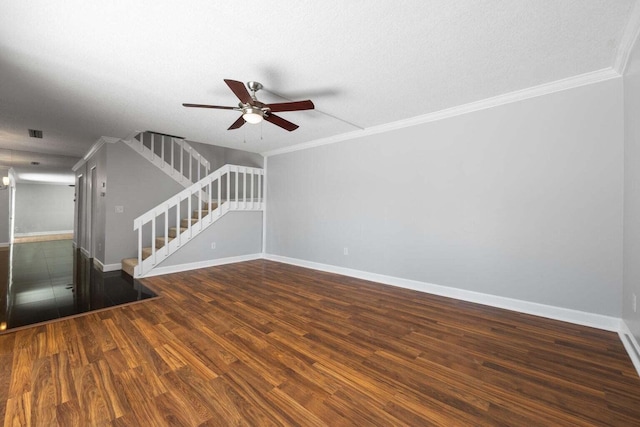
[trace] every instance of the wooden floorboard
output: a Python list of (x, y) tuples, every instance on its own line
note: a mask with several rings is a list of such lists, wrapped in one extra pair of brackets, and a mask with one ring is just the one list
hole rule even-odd
[(0, 334), (0, 412), (5, 425), (82, 426), (89, 425), (140, 426), (185, 425), (309, 426), (536, 425), (563, 426), (640, 425), (640, 380), (617, 334), (537, 317), (263, 260), (259, 260), (145, 279), (144, 284), (158, 293), (161, 298)]

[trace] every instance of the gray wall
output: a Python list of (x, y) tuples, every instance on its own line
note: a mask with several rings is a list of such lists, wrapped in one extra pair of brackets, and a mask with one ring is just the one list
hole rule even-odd
[(211, 163), (211, 172), (227, 164), (251, 167), (262, 168), (264, 164), (264, 159), (262, 155), (241, 150), (194, 142), (189, 141), (188, 143)]
[(58, 232), (70, 232), (74, 227), (74, 188), (64, 185), (16, 183), (14, 232), (18, 235)]
[[(178, 251), (170, 256), (158, 266), (165, 267), (244, 255), (258, 254), (262, 252), (262, 212), (237, 211), (228, 213), (200, 234), (191, 240)], [(212, 248), (212, 243), (215, 243), (215, 249)]]
[(625, 203), (624, 218), (624, 281), (622, 305), (623, 309), (623, 318), (636, 339), (640, 341), (640, 305), (634, 313), (632, 306), (632, 297), (634, 293), (640, 303), (640, 165), (640, 48), (640, 42), (635, 42), (624, 78), (625, 156), (625, 168), (624, 199)]
[[(184, 189), (183, 187), (167, 175), (123, 143), (106, 144), (107, 152), (107, 170), (108, 184), (106, 188), (106, 194), (104, 210), (106, 216), (105, 241), (105, 255), (101, 260), (105, 265), (119, 263), (123, 258), (137, 257), (137, 233), (133, 229), (133, 223), (134, 219), (160, 203)], [(115, 213), (116, 206), (123, 206), (123, 213)]]
[[(268, 157), (267, 253), (273, 254), (599, 314), (621, 317), (622, 277), (623, 141), (622, 79), (615, 79), (443, 120), (320, 147)], [(343, 255), (343, 247), (348, 247), (349, 256)]]

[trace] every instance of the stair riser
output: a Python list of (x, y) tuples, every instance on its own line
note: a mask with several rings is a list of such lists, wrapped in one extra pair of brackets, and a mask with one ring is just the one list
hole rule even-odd
[[(194, 210), (192, 214), (192, 218), (195, 219), (199, 218), (198, 217), (198, 211), (196, 210)], [(207, 215), (208, 215), (209, 211), (205, 209), (203, 209), (201, 214), (203, 218)]]
[[(155, 240), (156, 244), (156, 248), (159, 249), (165, 246), (165, 239), (161, 237), (162, 238), (156, 238)], [(169, 242), (170, 241), (173, 239), (169, 238)]]
[(125, 259), (122, 263), (122, 270), (126, 273), (133, 277), (134, 277), (134, 271), (135, 267), (137, 264), (137, 260), (132, 260)]
[[(186, 219), (182, 219), (181, 222), (181, 227), (186, 228), (188, 227), (189, 221), (190, 220)], [(191, 221), (191, 225), (193, 225), (198, 222), (198, 219), (196, 218), (192, 218), (190, 221)]]
[[(170, 238), (173, 238), (177, 237), (177, 229), (174, 227), (173, 227), (169, 229), (168, 234)], [(185, 230), (185, 228), (181, 228), (182, 232), (186, 231)]]

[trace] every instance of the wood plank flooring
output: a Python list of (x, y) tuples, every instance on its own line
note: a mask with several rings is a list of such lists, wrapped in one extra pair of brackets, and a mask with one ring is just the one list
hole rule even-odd
[(185, 425), (311, 426), (536, 425), (563, 426), (640, 425), (640, 380), (616, 334), (268, 261), (260, 260), (146, 279), (142, 282), (162, 296), (156, 299), (0, 335), (0, 415), (4, 416), (4, 425), (78, 426), (95, 425), (132, 426)]

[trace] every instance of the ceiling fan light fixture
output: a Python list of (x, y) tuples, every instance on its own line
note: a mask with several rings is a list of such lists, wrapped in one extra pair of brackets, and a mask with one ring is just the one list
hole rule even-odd
[(249, 107), (243, 110), (243, 114), (242, 116), (243, 118), (247, 123), (254, 124), (260, 123), (263, 119), (263, 111), (257, 108)]

